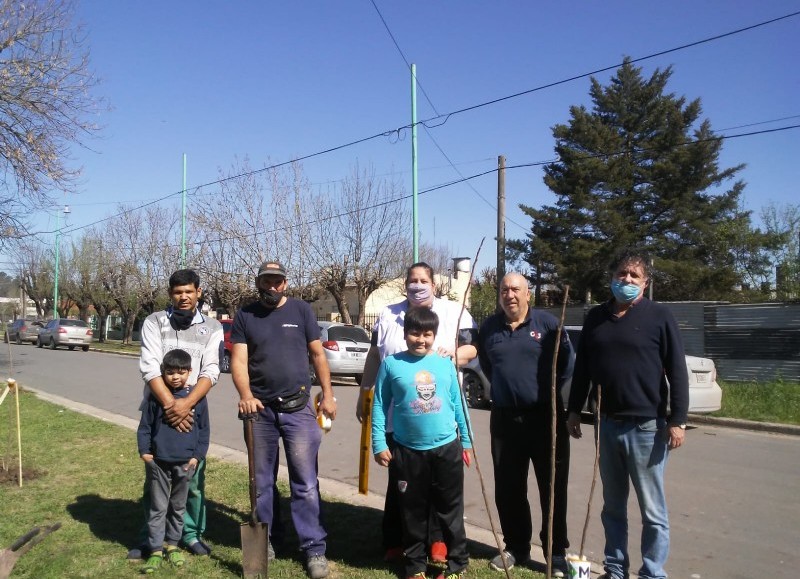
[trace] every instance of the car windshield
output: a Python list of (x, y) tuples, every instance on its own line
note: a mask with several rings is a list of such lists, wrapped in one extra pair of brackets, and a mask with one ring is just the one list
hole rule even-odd
[(87, 327), (87, 323), (81, 320), (62, 319), (60, 321), (60, 325), (63, 326), (86, 327)]
[(370, 342), (369, 337), (365, 330), (357, 326), (332, 326), (328, 328), (328, 339), (332, 341)]

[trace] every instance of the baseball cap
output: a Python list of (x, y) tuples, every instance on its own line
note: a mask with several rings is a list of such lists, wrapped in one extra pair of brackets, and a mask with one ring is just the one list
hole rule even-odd
[(285, 279), (286, 275), (286, 269), (280, 262), (276, 261), (265, 261), (260, 267), (257, 274), (257, 277), (270, 274), (283, 276)]

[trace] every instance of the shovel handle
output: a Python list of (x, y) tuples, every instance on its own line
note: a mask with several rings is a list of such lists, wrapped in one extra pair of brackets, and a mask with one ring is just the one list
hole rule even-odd
[(245, 440), (248, 458), (249, 490), (251, 513), (251, 524), (257, 524), (256, 503), (255, 459), (253, 449), (254, 444), (253, 435), (253, 425), (254, 417), (246, 416), (243, 419), (244, 424)]

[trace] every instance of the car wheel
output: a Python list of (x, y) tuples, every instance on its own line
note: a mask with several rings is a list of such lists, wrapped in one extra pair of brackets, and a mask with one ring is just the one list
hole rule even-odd
[(17, 345), (21, 345), (22, 343), (21, 335), (19, 334), (17, 334), (16, 339), (16, 343)]
[(74, 345), (70, 345), (69, 347), (68, 345), (68, 349), (71, 351), (74, 351), (75, 347)]
[(313, 365), (314, 364), (309, 363), (309, 377), (311, 385), (315, 385), (318, 384), (318, 381), (315, 369)]
[(488, 407), (489, 401), (483, 390), (483, 385), (478, 375), (466, 369), (463, 373), (463, 386), (468, 406), (472, 408), (480, 409)]
[(356, 374), (355, 377), (356, 383), (360, 386), (363, 379), (363, 374)]
[(43, 346), (43, 344), (39, 338), (38, 337), (36, 341), (36, 345), (38, 348), (42, 348)]
[(49, 347), (51, 350), (55, 350), (56, 348), (56, 344), (53, 338), (51, 336), (49, 343)]
[(9, 337), (7, 332), (5, 333), (4, 334), (4, 341), (5, 343), (9, 343), (10, 342)]
[(221, 360), (220, 361), (220, 371), (224, 373), (231, 373), (231, 356), (229, 352), (225, 351)]
[(86, 352), (89, 351), (90, 347), (88, 345), (84, 345), (83, 347), (82, 345), (82, 351)]

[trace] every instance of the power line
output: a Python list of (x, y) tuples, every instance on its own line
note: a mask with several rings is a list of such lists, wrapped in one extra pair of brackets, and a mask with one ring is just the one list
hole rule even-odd
[[(410, 123), (394, 129), (388, 130), (289, 160), (278, 163), (259, 169), (223, 178), (197, 186), (194, 191), (231, 180), (254, 175), (259, 173), (347, 148), (383, 137), (389, 137), (395, 134), (399, 136), (402, 132), (412, 127)], [(417, 122), (425, 127), (435, 121), (442, 121), (428, 128), (434, 128), (443, 124), (453, 116), (509, 100), (581, 79), (617, 68), (624, 63), (616, 64), (516, 93), (446, 113)], [(792, 13), (731, 31), (630, 60), (631, 63), (640, 62), (749, 31), (800, 15), (800, 11)], [(78, 231), (107, 221), (117, 216), (143, 208), (182, 194), (181, 190), (148, 203), (70, 230), (68, 232)], [(55, 232), (51, 231), (30, 233), (17, 237), (22, 238)], [(468, 177), (459, 182), (465, 182), (474, 177)]]

